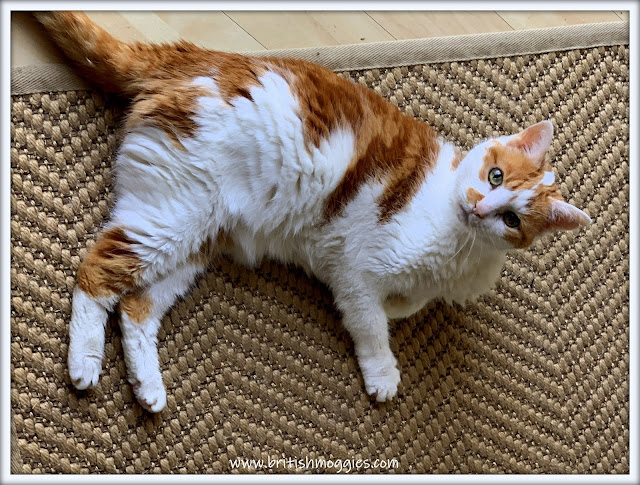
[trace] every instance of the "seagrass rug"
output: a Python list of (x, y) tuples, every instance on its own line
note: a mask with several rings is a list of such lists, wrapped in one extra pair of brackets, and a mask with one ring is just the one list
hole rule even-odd
[(225, 473), (629, 473), (629, 48), (626, 22), (530, 31), (279, 52), (315, 60), (380, 93), (406, 113), (429, 122), (437, 131), (466, 149), (487, 136), (512, 133), (542, 119), (552, 119), (557, 131), (549, 156), (566, 199), (590, 213), (594, 224), (581, 231), (548, 236), (526, 251), (511, 254), (496, 289), (465, 308), (434, 301), (416, 316), (392, 323), (392, 346), (403, 374), (398, 396), (391, 402), (379, 405), (366, 395), (350, 341), (327, 289), (295, 268), (268, 261), (251, 271), (224, 259), (215, 262), (190, 293), (165, 315), (159, 337), (160, 359), (168, 395), (168, 406), (156, 416), (139, 407), (127, 382), (117, 318), (109, 320), (103, 372), (97, 389), (81, 392), (71, 386), (67, 372), (68, 322), (76, 269), (110, 212), (112, 169), (123, 105), (75, 77), (66, 66), (23, 67), (12, 71), (11, 174), (11, 396), (14, 432), (13, 472), (26, 474)]

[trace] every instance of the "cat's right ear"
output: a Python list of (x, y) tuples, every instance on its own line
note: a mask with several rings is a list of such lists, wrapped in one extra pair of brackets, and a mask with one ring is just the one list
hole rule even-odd
[(586, 213), (574, 206), (562, 200), (553, 200), (551, 206), (551, 210), (548, 217), (546, 231), (559, 230), (571, 230), (576, 229), (582, 226), (587, 226), (592, 222), (590, 217)]

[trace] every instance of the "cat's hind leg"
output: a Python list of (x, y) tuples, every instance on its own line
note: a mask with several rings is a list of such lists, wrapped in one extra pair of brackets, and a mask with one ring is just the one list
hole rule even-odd
[(122, 332), (122, 343), (130, 382), (141, 406), (151, 412), (160, 412), (166, 405), (166, 393), (159, 364), (157, 345), (157, 336), (163, 315), (174, 303), (177, 298), (185, 294), (198, 274), (203, 271), (204, 265), (197, 263), (188, 262), (181, 265), (172, 272), (143, 289), (139, 289), (124, 295), (119, 304), (119, 308), (121, 315), (120, 324)]
[(79, 267), (77, 277), (77, 284), (73, 295), (68, 362), (70, 379), (78, 390), (96, 386), (101, 371), (105, 340), (105, 328), (108, 317), (108, 312), (112, 310), (122, 294), (134, 288), (138, 283), (142, 270), (142, 263), (134, 251), (135, 242), (128, 237), (123, 229), (115, 227), (102, 233)]

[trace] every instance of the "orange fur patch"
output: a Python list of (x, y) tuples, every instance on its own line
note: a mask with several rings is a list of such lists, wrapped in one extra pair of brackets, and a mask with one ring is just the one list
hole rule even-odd
[[(327, 220), (337, 214), (355, 195), (360, 186), (370, 178), (387, 180), (386, 189), (379, 202), (380, 210), (380, 220), (386, 220), (403, 207), (419, 187), (428, 170), (435, 162), (439, 148), (434, 131), (425, 124), (404, 115), (395, 107), (369, 89), (342, 78), (326, 68), (300, 60), (267, 58), (261, 59), (238, 57), (230, 64), (225, 64), (229, 76), (242, 74), (230, 84), (234, 86), (245, 86), (252, 81), (250, 73), (272, 70), (288, 80), (299, 103), (307, 144), (317, 147), (337, 129), (344, 126), (354, 132), (356, 139), (356, 153), (342, 181), (330, 196), (325, 207), (325, 216)], [(243, 62), (247, 63), (240, 67), (234, 67)]]
[(113, 228), (103, 233), (79, 267), (77, 276), (78, 286), (91, 297), (107, 297), (120, 294), (134, 288), (138, 281), (141, 270), (141, 262), (131, 248), (136, 243), (127, 237), (122, 228)]
[(233, 240), (226, 231), (220, 230), (216, 238), (215, 243), (209, 236), (202, 244), (199, 251), (190, 255), (189, 260), (193, 263), (207, 266), (212, 260), (216, 256), (223, 252), (231, 250), (233, 246)]
[(99, 83), (107, 91), (135, 94), (138, 90), (134, 83), (137, 73), (137, 57), (135, 48), (119, 41), (96, 24), (85, 14), (81, 12), (36, 12), (35, 15), (56, 42), (70, 59), (74, 61), (83, 75)]
[(496, 142), (496, 143), (487, 149), (479, 174), (480, 179), (484, 181), (488, 181), (488, 175), (490, 170), (495, 167), (499, 168), (503, 174), (503, 181), (501, 185), (511, 190), (522, 189), (529, 189), (536, 185), (542, 178), (546, 170), (551, 170), (550, 164), (538, 164), (531, 160), (526, 154), (519, 150), (511, 148)]
[(128, 95), (135, 95), (144, 89), (148, 81), (176, 81), (175, 86), (179, 85), (181, 81), (199, 76), (213, 77), (218, 81), (221, 95), (226, 99), (239, 95), (246, 95), (246, 87), (251, 82), (255, 82), (263, 61), (258, 58), (251, 58), (237, 54), (205, 49), (187, 41), (159, 44), (135, 42), (130, 44), (122, 42), (109, 34), (82, 12), (37, 12), (36, 16), (56, 42), (89, 78), (111, 91), (122, 92)]
[(220, 95), (226, 102), (238, 96), (246, 97), (250, 99), (249, 88), (259, 84), (258, 77), (266, 71), (266, 59), (251, 57), (233, 53), (204, 49), (192, 43), (185, 41), (179, 41), (172, 44), (144, 44), (138, 43), (130, 45), (133, 51), (132, 55), (137, 66), (135, 70), (139, 91), (156, 82), (164, 83), (168, 86), (177, 87), (184, 83), (190, 83), (194, 78), (204, 76), (215, 80)]
[(140, 290), (134, 292), (125, 294), (119, 302), (119, 310), (124, 313), (135, 323), (143, 323), (149, 316), (153, 307), (153, 303), (147, 294)]
[(475, 189), (471, 187), (469, 189), (468, 187), (466, 194), (468, 202), (473, 206), (484, 198), (484, 197), (485, 196)]
[(396, 138), (384, 156), (393, 158), (395, 156), (399, 157), (398, 163), (391, 163), (385, 174), (388, 178), (387, 186), (379, 201), (379, 222), (387, 222), (395, 214), (405, 207), (418, 190), (426, 177), (428, 172), (435, 164), (440, 148), (435, 137), (435, 133), (431, 130), (425, 130), (421, 123), (407, 123), (410, 128), (405, 145), (398, 146), (398, 143), (402, 136)]
[(289, 59), (269, 59), (269, 67), (289, 81), (292, 85), (294, 93), (298, 100), (305, 128), (305, 140), (316, 147), (336, 129), (341, 126), (350, 127), (356, 132), (364, 115), (365, 107), (361, 98), (366, 95), (366, 90), (352, 82), (341, 78), (331, 71), (320, 66), (299, 60)]
[(362, 184), (372, 179), (386, 182), (385, 191), (379, 199), (379, 218), (381, 222), (387, 221), (405, 205), (416, 192), (429, 169), (434, 165), (439, 149), (435, 132), (425, 124), (402, 114), (397, 108), (373, 92), (348, 80), (343, 79), (328, 70), (310, 64), (302, 71), (294, 71), (298, 76), (296, 87), (305, 118), (306, 136), (316, 146), (334, 130), (341, 126), (349, 127), (356, 137), (356, 152), (343, 178), (327, 200), (324, 213), (326, 221), (337, 215), (356, 194)]
[(127, 130), (130, 130), (137, 126), (152, 125), (162, 129), (170, 138), (176, 147), (183, 148), (179, 141), (179, 137), (192, 137), (196, 131), (195, 114), (197, 98), (208, 94), (205, 90), (186, 85), (174, 85), (170, 82), (155, 81), (148, 84), (139, 95), (135, 98), (126, 122)]
[[(131, 112), (127, 122), (129, 128), (141, 124), (152, 124), (164, 130), (176, 146), (180, 147), (178, 137), (192, 137), (197, 127), (195, 120), (198, 97), (213, 95), (206, 88), (192, 86), (193, 79), (200, 76), (210, 77), (215, 81), (218, 92), (224, 101), (232, 104), (235, 97), (243, 97), (251, 100), (250, 88), (259, 84), (258, 77), (266, 71), (266, 64), (264, 60), (228, 53), (205, 50), (187, 42), (181, 42), (170, 46), (157, 46), (146, 54), (158, 57), (158, 65), (163, 67), (161, 71), (149, 73), (150, 78), (141, 83), (141, 92), (135, 97)], [(174, 51), (175, 57), (166, 57), (166, 51)]]
[(508, 228), (507, 232), (503, 238), (517, 248), (525, 248), (529, 246), (533, 243), (535, 237), (545, 230), (548, 226), (548, 220), (551, 208), (551, 199), (561, 197), (552, 197), (550, 193), (534, 197), (531, 203), (527, 214), (519, 214), (520, 220), (520, 225), (518, 229), (514, 229)]

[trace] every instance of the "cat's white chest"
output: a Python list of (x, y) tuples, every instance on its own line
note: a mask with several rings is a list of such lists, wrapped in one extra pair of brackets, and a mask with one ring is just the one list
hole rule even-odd
[(504, 263), (504, 254), (494, 253), (483, 253), (482, 248), (469, 248), (470, 252), (464, 253), (464, 247), (454, 257), (439, 265), (435, 264), (411, 271), (403, 275), (397, 275), (389, 286), (396, 287), (384, 299), (384, 307), (388, 317), (392, 319), (408, 317), (421, 309), (431, 300), (441, 298), (448, 303), (454, 302), (463, 304), (490, 290), (499, 277)]

